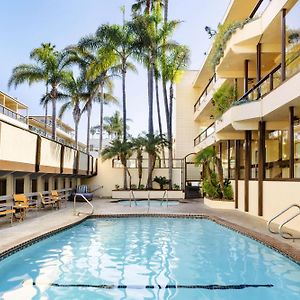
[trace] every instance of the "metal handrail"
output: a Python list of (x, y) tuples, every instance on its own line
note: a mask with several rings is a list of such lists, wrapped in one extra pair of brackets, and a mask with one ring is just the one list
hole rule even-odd
[[(91, 203), (83, 194), (77, 193), (76, 193), (74, 197), (73, 210), (73, 214), (77, 216), (81, 215), (79, 214), (83, 214), (92, 215), (94, 212), (94, 207)], [(92, 209), (91, 213), (87, 214), (87, 213), (80, 212), (76, 212), (76, 200), (77, 196), (81, 196), (91, 207)]]
[[(279, 226), (279, 232), (280, 236), (286, 239), (291, 239), (295, 240), (296, 239), (300, 239), (300, 237), (293, 237), (290, 233), (286, 232), (283, 232), (283, 227), (288, 223), (294, 219), (298, 216), (300, 215), (300, 212), (297, 213), (288, 219)], [(297, 207), (300, 209), (298, 205)]]
[(129, 192), (130, 206), (131, 208), (132, 197), (134, 199), (135, 205), (136, 207), (137, 205), (136, 199), (134, 195), (133, 190), (130, 190)]
[(168, 203), (169, 199), (168, 194), (168, 190), (165, 190), (165, 191), (162, 198), (160, 206), (161, 205), (162, 206), (165, 196), (166, 197), (166, 201), (167, 205), (168, 208)]
[(298, 215), (300, 215), (300, 212), (282, 223), (282, 224), (279, 225), (279, 227), (278, 231), (275, 231), (271, 229), (271, 223), (280, 216), (284, 214), (286, 212), (290, 210), (291, 208), (296, 207), (300, 210), (300, 206), (298, 204), (295, 204), (291, 205), (279, 213), (270, 220), (268, 221), (267, 225), (268, 231), (274, 234), (280, 234), (283, 238), (283, 235), (281, 235), (285, 233), (282, 232), (282, 234), (280, 233), (282, 228), (285, 224), (289, 222), (293, 219)]

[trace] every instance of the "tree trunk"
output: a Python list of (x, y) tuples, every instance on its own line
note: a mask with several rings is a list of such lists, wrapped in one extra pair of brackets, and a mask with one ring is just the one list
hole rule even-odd
[(153, 185), (152, 187), (153, 179), (153, 172), (155, 165), (156, 157), (148, 153), (148, 174), (147, 185), (147, 189), (152, 189)]
[(125, 142), (127, 139), (127, 118), (126, 101), (126, 70), (124, 66), (124, 62), (123, 61), (122, 79), (122, 90), (123, 102), (122, 100), (123, 106), (123, 141)]
[(172, 189), (173, 182), (172, 184), (173, 178), (173, 144), (172, 127), (173, 107), (173, 99), (174, 95), (173, 86), (171, 83), (170, 87), (170, 91), (169, 110), (168, 131), (168, 144), (169, 142), (168, 149), (168, 162), (169, 182), (169, 188)]
[(76, 104), (73, 110), (73, 119), (75, 127), (75, 147), (77, 151), (78, 149), (78, 128), (81, 116), (81, 112), (79, 106), (77, 105)]
[(104, 101), (104, 95), (103, 86), (101, 86), (101, 90), (100, 107), (100, 112), (99, 129), (99, 153), (101, 153), (103, 145), (103, 119)]
[(168, 3), (169, 1), (168, 0), (164, 0), (164, 23), (166, 24), (168, 21)]
[(142, 152), (138, 152), (137, 156), (138, 170), (138, 178), (139, 176), (138, 188), (140, 189), (142, 177), (142, 163), (143, 157), (141, 153)]
[[(48, 102), (46, 99), (45, 108), (45, 129), (44, 127), (45, 131), (45, 136), (47, 136), (47, 130), (48, 114)], [(46, 84), (46, 96), (48, 96), (48, 84)]]
[(224, 182), (223, 169), (221, 161), (218, 157), (215, 157), (215, 163), (217, 168), (218, 178), (218, 179), (220, 186), (222, 194), (222, 197), (224, 197)]
[[(156, 97), (157, 111), (158, 117), (159, 131), (161, 139), (163, 137), (162, 126), (161, 115), (160, 108), (159, 93), (159, 89), (158, 78), (159, 77), (155, 76), (155, 83)], [(165, 167), (165, 154), (164, 147), (162, 153), (163, 163), (163, 167)]]
[(73, 122), (75, 123), (75, 147), (77, 151), (78, 149), (78, 122), (77, 121)]
[(52, 100), (52, 139), (55, 140), (56, 140), (56, 97), (53, 97)]
[(92, 108), (90, 103), (87, 108), (87, 140), (86, 144), (87, 148), (87, 152), (89, 155), (90, 151), (90, 136), (91, 120), (91, 110)]
[[(124, 168), (123, 171), (123, 189), (126, 190), (128, 189), (127, 178), (127, 171), (130, 174), (127, 168), (127, 159), (125, 157), (121, 157), (121, 162)], [(131, 182), (131, 179), (130, 180)]]
[(153, 135), (154, 134), (153, 121), (153, 74), (153, 65), (152, 62), (148, 68), (148, 111), (148, 131), (149, 135)]

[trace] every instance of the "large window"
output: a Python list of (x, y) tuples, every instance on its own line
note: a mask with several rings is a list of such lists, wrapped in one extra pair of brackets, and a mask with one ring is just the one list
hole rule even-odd
[(50, 179), (46, 178), (44, 180), (44, 191), (49, 191), (49, 180)]

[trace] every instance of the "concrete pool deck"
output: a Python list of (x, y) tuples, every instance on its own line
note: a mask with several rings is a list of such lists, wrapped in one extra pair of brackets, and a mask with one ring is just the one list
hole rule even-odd
[[(266, 222), (262, 219), (236, 210), (212, 209), (205, 205), (202, 199), (192, 200), (185, 203), (168, 207), (151, 207), (148, 213), (148, 207), (134, 207), (124, 206), (119, 203), (112, 203), (110, 199), (94, 199), (92, 203), (94, 207), (94, 215), (99, 216), (119, 216), (138, 215), (179, 216), (192, 215), (190, 216), (203, 215), (221, 224), (237, 231), (242, 232), (251, 237), (262, 241), (268, 245), (285, 253), (300, 263), (300, 240), (293, 241), (284, 239), (277, 235), (269, 233)], [(61, 208), (60, 210), (44, 209), (37, 211), (29, 211), (24, 221), (20, 223), (15, 221), (11, 227), (9, 222), (5, 222), (1, 220), (0, 227), (1, 242), (0, 243), (0, 254), (21, 244), (48, 233), (83, 220), (87, 215), (74, 216), (73, 211), (73, 204), (69, 201), (66, 207)], [(77, 210), (86, 213), (90, 212), (91, 208), (85, 203), (77, 203)]]

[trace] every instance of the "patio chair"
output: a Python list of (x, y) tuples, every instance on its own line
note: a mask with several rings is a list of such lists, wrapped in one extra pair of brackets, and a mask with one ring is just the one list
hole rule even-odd
[[(78, 185), (74, 191), (72, 191), (72, 192), (69, 197), (68, 196), (69, 201), (74, 201), (75, 194), (82, 194), (87, 200), (91, 201), (93, 198), (93, 193), (88, 192), (88, 186), (86, 185)], [(78, 196), (77, 199), (77, 201), (85, 201), (82, 197)]]
[(56, 190), (52, 190), (50, 196), (51, 194), (51, 200), (56, 202), (56, 203), (58, 210), (61, 206), (61, 203), (63, 200), (58, 191)]
[(33, 209), (37, 209), (37, 203), (35, 202), (32, 203), (25, 194), (14, 194), (13, 196), (14, 200), (14, 204), (13, 208), (18, 212), (20, 213), (20, 221), (23, 221), (26, 215), (27, 211), (28, 210), (32, 208)]
[(1, 204), (0, 202), (0, 217), (1, 219), (7, 217), (11, 218), (10, 219), (11, 225), (13, 221), (13, 217), (15, 213), (15, 209), (13, 209), (12, 205), (8, 205), (6, 202), (2, 202)]
[(39, 195), (41, 199), (41, 204), (43, 208), (48, 207), (46, 206), (51, 206), (53, 209), (55, 205), (58, 209), (58, 203), (57, 201), (52, 199), (50, 196), (46, 196), (41, 193), (39, 193)]

